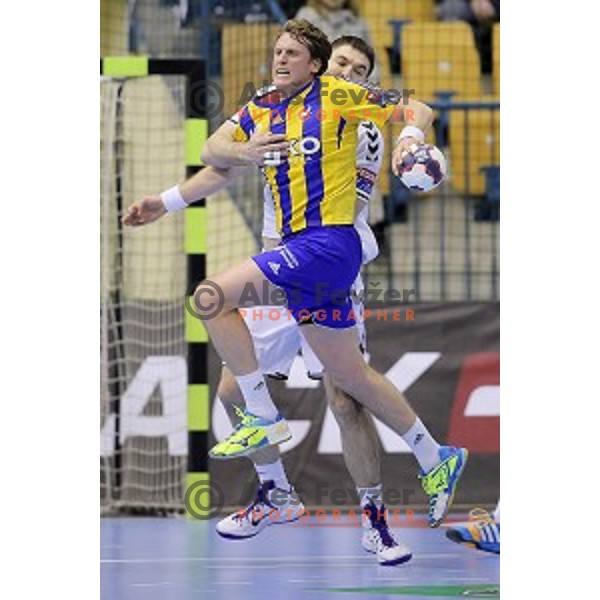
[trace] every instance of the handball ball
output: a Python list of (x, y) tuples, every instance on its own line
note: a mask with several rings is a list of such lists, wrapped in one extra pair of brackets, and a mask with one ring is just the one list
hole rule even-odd
[(411, 190), (418, 192), (427, 192), (432, 190), (440, 184), (445, 178), (447, 171), (447, 167), (445, 158), (443, 154), (436, 146), (428, 144), (413, 144), (409, 150), (404, 152), (402, 156), (402, 161), (398, 166), (399, 177), (405, 186)]

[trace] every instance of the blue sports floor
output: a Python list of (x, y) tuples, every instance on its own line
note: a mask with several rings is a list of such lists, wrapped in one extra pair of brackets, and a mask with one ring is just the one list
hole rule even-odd
[(400, 566), (380, 567), (374, 556), (365, 552), (360, 545), (361, 526), (350, 524), (319, 523), (312, 516), (310, 521), (270, 526), (255, 538), (235, 541), (221, 539), (214, 530), (214, 521), (200, 521), (183, 518), (105, 518), (101, 520), (101, 598), (107, 600), (182, 600), (202, 598), (249, 600), (270, 598), (364, 600), (368, 598), (499, 598), (500, 556), (483, 553), (446, 540), (444, 527), (434, 530), (427, 528), (421, 519), (394, 527), (393, 531), (413, 550), (413, 560)]

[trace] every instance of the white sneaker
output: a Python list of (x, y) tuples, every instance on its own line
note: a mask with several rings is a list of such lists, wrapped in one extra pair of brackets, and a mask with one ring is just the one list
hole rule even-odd
[(276, 488), (273, 481), (268, 481), (260, 485), (255, 501), (245, 509), (236, 512), (218, 522), (216, 526), (217, 533), (223, 537), (231, 539), (242, 539), (252, 537), (256, 535), (269, 525), (289, 523), (297, 521), (304, 507), (293, 488), (289, 491)]
[(388, 566), (400, 564), (408, 561), (412, 558), (412, 554), (409, 548), (397, 540), (391, 532), (386, 521), (386, 509), (384, 504), (379, 510), (374, 504), (370, 503), (363, 508), (363, 513), (369, 513), (367, 518), (363, 522), (363, 527), (362, 546), (368, 552), (376, 554), (380, 564)]

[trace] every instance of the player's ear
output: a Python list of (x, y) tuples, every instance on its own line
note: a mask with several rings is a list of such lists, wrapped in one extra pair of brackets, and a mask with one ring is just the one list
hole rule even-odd
[(319, 59), (312, 59), (310, 63), (310, 72), (316, 75), (320, 70), (322, 66), (322, 61)]

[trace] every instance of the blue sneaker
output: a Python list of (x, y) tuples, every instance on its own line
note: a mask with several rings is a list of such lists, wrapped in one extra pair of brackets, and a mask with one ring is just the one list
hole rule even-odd
[(468, 450), (464, 448), (457, 448), (449, 446), (441, 446), (439, 452), (441, 462), (427, 473), (421, 472), (419, 476), (423, 488), (429, 499), (428, 523), (430, 527), (438, 527), (446, 516), (451, 506), (458, 481), (464, 469), (468, 456)]
[(482, 509), (474, 509), (470, 512), (469, 519), (472, 522), (451, 527), (447, 530), (446, 535), (452, 541), (490, 553), (500, 554), (500, 524), (493, 519), (488, 512)]

